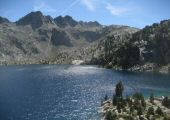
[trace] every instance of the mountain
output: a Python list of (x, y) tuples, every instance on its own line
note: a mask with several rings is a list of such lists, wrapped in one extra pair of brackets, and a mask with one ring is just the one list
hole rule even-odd
[(132, 34), (126, 35), (126, 34), (119, 36), (113, 35), (106, 39), (101, 45), (103, 48), (103, 50), (99, 56), (101, 56), (94, 60), (96, 61), (100, 61), (99, 65), (100, 64), (106, 67), (113, 68), (118, 68), (134, 70), (141, 71), (152, 71), (159, 72), (170, 73), (170, 20), (164, 20), (159, 23), (155, 23), (151, 26), (147, 26), (141, 30), (138, 31)]
[(40, 11), (32, 12), (23, 17), (15, 22), (10, 22), (8, 19), (0, 17), (0, 63), (2, 64), (6, 63), (7, 64), (17, 64), (40, 63), (65, 63), (67, 64), (72, 62), (73, 60), (80, 59), (84, 61), (91, 61), (92, 57), (97, 56), (100, 51), (97, 46), (99, 42), (105, 40), (107, 36), (114, 35), (121, 35), (125, 33), (131, 34), (138, 31), (139, 29), (126, 26), (113, 25), (109, 26), (104, 26), (95, 21), (86, 22), (74, 20), (71, 16), (63, 16), (65, 17), (60, 16), (53, 19), (52, 17), (43, 15)]
[(63, 16), (59, 16), (55, 18), (54, 19), (54, 20), (57, 26), (62, 27), (71, 26), (69, 27), (74, 27), (79, 23), (72, 18), (73, 17), (66, 15), (68, 16), (62, 17)]
[(9, 23), (10, 21), (8, 19), (1, 17), (0, 16), (0, 21), (1, 25), (3, 23)]
[(17, 25), (22, 26), (30, 25), (32, 28), (32, 29), (36, 30), (35, 29), (40, 27), (45, 24), (45, 25), (52, 24), (50, 25), (55, 25), (53, 18), (49, 16), (45, 16), (39, 11), (35, 12), (32, 12), (22, 18), (16, 22)]
[(170, 63), (170, 20), (163, 20), (165, 21), (161, 21), (158, 25), (158, 23), (156, 23), (151, 26), (147, 26), (142, 30), (134, 34), (132, 39), (130, 40), (133, 42), (140, 48), (141, 52), (141, 56), (143, 61), (148, 62), (153, 62), (159, 64), (165, 64)]

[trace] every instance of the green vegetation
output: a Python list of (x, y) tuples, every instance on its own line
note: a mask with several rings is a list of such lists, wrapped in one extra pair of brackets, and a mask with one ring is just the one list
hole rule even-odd
[(151, 103), (154, 104), (154, 94), (152, 92), (150, 95), (150, 99), (149, 97)]
[(139, 48), (135, 45), (130, 42), (129, 43), (130, 35), (131, 34), (124, 34), (126, 35), (118, 36), (111, 36), (107, 37), (107, 38), (104, 42), (104, 54), (100, 56), (100, 57), (99, 61), (103, 61), (100, 63), (105, 67), (110, 68), (117, 67), (121, 67), (122, 69), (126, 69), (135, 65), (139, 60)]
[(98, 58), (95, 60), (100, 61), (97, 63), (101, 65), (104, 67), (108, 68), (123, 69), (127, 69), (139, 71), (150, 71), (157, 72), (170, 73), (170, 66), (169, 68), (170, 62), (170, 32), (170, 20), (166, 20), (162, 21), (158, 24), (154, 24), (151, 26), (147, 26), (143, 29), (131, 34), (126, 33), (118, 35), (110, 35), (101, 43), (103, 44), (99, 44), (99, 48), (104, 47), (103, 51), (99, 53)]
[(155, 112), (157, 114), (161, 116), (163, 116), (164, 113), (163, 112), (161, 108), (159, 107), (158, 107)]
[(165, 97), (162, 102), (162, 103), (165, 107), (170, 108), (170, 99), (167, 97)]
[(156, 100), (153, 93), (151, 93), (149, 99), (145, 99), (142, 93), (138, 92), (134, 93), (132, 96), (128, 96), (124, 97), (123, 95), (124, 87), (121, 81), (116, 85), (115, 89), (115, 93), (111, 101), (107, 96), (104, 97), (108, 99), (104, 99), (107, 101), (103, 101), (102, 105), (103, 109), (104, 117), (105, 120), (120, 120), (118, 119), (125, 120), (169, 120), (170, 118), (170, 109), (164, 106), (169, 104), (169, 100), (166, 96), (162, 102), (158, 100)]
[(106, 100), (104, 101), (108, 100), (108, 97), (106, 93), (104, 100)]
[(116, 93), (116, 97), (121, 98), (123, 97), (122, 92), (123, 94), (124, 87), (122, 83), (123, 82), (119, 82), (116, 86), (115, 93)]

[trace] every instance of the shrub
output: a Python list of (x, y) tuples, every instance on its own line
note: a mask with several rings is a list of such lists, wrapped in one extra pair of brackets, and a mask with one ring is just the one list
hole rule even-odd
[(149, 107), (147, 113), (149, 115), (154, 115), (154, 108), (153, 107)]
[(113, 95), (112, 103), (115, 107), (117, 104), (117, 99), (116, 95)]
[(117, 107), (118, 112), (121, 113), (121, 109), (122, 107), (120, 102), (118, 102)]
[(164, 120), (170, 120), (170, 117), (165, 116), (163, 119)]
[(108, 99), (107, 93), (104, 98), (105, 101), (109, 100)]
[(137, 92), (133, 94), (133, 98), (137, 100), (143, 100), (144, 98), (143, 94), (141, 92)]
[(107, 111), (106, 114), (105, 119), (108, 120), (113, 120), (113, 115), (111, 111)]
[(163, 105), (168, 108), (170, 108), (170, 98), (169, 100), (167, 96), (163, 99), (162, 104)]
[(145, 120), (143, 116), (142, 118), (140, 115), (139, 120)]
[(134, 120), (134, 117), (130, 116), (127, 116), (123, 118), (126, 120)]
[(154, 101), (154, 94), (152, 92), (150, 95), (149, 101), (150, 99), (150, 103), (152, 103), (153, 105)]
[(155, 112), (156, 113), (161, 116), (163, 115), (163, 112), (161, 108), (159, 107), (158, 107)]
[(137, 99), (135, 99), (133, 105), (134, 103), (134, 108), (137, 109), (138, 109), (138, 108), (140, 104), (139, 100)]
[(142, 99), (141, 102), (142, 107), (145, 109), (146, 107), (146, 103), (144, 99)]
[(130, 108), (130, 113), (132, 114), (134, 111), (134, 107), (132, 105)]
[(139, 106), (137, 109), (137, 113), (138, 115), (142, 115), (143, 114), (143, 110), (142, 106)]

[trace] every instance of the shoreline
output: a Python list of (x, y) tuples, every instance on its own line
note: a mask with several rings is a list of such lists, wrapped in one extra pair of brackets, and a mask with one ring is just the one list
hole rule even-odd
[[(100, 65), (94, 65), (98, 67), (98, 68), (111, 69), (109, 70), (122, 71), (130, 72), (141, 73), (154, 73), (166, 75), (170, 75), (170, 72), (168, 70), (160, 71), (156, 71), (152, 69), (153, 70), (149, 69), (139, 69), (140, 68), (139, 67), (143, 68), (140, 66), (136, 67), (137, 66), (127, 69), (123, 69), (119, 67), (107, 68), (103, 67)], [(79, 64), (65, 63), (42, 63), (36, 62), (24, 63), (20, 62), (22, 63), (8, 63), (4, 64), (0, 63), (0, 67), (3, 66), (12, 66), (19, 65), (17, 66), (24, 65), (89, 65), (91, 64), (86, 64), (82, 63), (84, 64)], [(169, 67), (169, 64), (166, 66), (164, 67)], [(139, 68), (137, 69), (135, 68)]]
[(116, 84), (115, 91), (112, 98), (108, 98), (107, 93), (104, 98), (104, 99), (101, 103), (102, 110), (103, 116), (102, 120), (170, 120), (170, 98), (166, 97), (168, 96), (156, 97), (154, 95), (154, 93), (151, 93), (149, 98), (143, 97), (145, 96), (141, 93), (143, 92), (136, 92), (132, 95), (124, 97), (123, 95), (124, 87), (124, 86), (121, 81)]
[[(113, 106), (112, 101), (111, 99), (108, 100), (103, 102), (102, 105), (101, 111), (102, 111), (103, 116), (101, 120), (109, 120), (105, 118), (108, 116), (107, 115), (107, 112), (110, 111), (114, 111), (117, 117), (117, 119), (115, 120), (127, 120), (125, 119), (128, 115), (128, 113), (124, 112), (119, 113), (116, 109), (116, 108), (117, 107)], [(170, 109), (169, 109), (162, 105), (162, 98), (157, 98), (159, 97), (155, 98), (154, 103), (155, 104), (151, 104), (149, 101), (149, 99), (145, 99), (146, 103), (146, 110), (150, 108), (148, 107), (153, 107), (155, 111), (159, 106), (163, 111), (164, 115), (168, 117), (168, 119), (166, 120), (169, 120), (170, 116)], [(134, 120), (140, 120), (140, 116), (134, 115), (134, 117), (132, 113), (131, 116), (131, 118), (132, 116)], [(163, 117), (164, 116), (159, 116), (159, 118), (155, 120), (164, 120)], [(140, 115), (143, 117), (145, 117), (147, 113), (143, 114), (145, 115)], [(149, 120), (145, 118), (144, 118), (143, 120)]]

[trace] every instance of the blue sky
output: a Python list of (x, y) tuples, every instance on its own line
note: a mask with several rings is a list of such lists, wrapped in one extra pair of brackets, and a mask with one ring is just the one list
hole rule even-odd
[(119, 25), (126, 25), (135, 27), (142, 28), (147, 25), (151, 25), (153, 23), (158, 22), (165, 19), (170, 19), (170, 0), (0, 0), (0, 16), (6, 17), (7, 18), (12, 21), (15, 21), (32, 11), (42, 11), (44, 15), (49, 15), (53, 17), (55, 17), (61, 15), (63, 16), (68, 15), (72, 16), (75, 20), (92, 21), (97, 21), (104, 25), (118, 24)]

